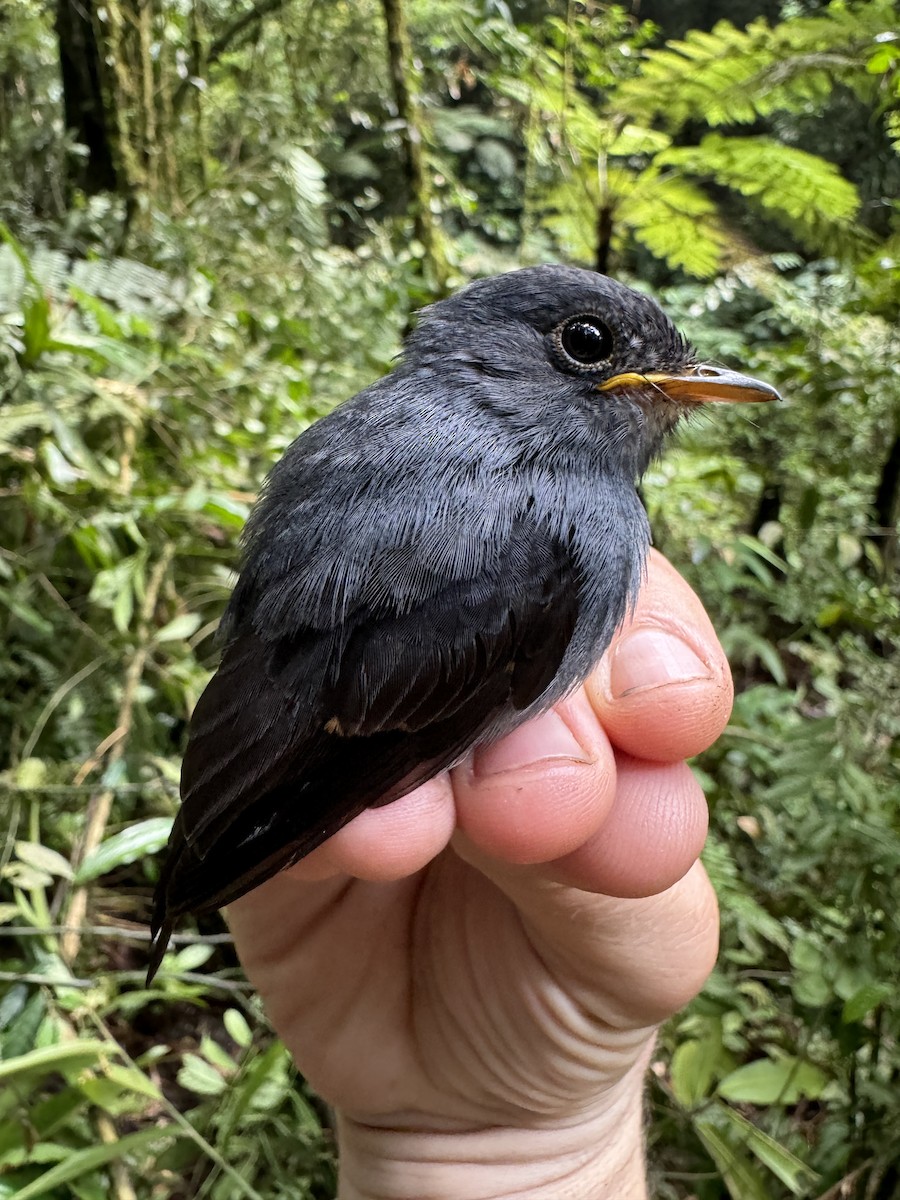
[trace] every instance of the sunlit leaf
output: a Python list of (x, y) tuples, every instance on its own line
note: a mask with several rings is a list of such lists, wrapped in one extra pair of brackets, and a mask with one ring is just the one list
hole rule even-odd
[(801, 1098), (818, 1099), (827, 1083), (827, 1076), (814, 1065), (791, 1056), (786, 1056), (778, 1059), (766, 1058), (739, 1067), (719, 1082), (717, 1089), (719, 1095), (730, 1101), (758, 1104), (795, 1104)]
[(179, 1071), (177, 1077), (179, 1084), (188, 1090), (201, 1095), (213, 1096), (222, 1094), (228, 1086), (227, 1081), (217, 1069), (204, 1059), (193, 1053), (189, 1053), (184, 1056), (183, 1065)]
[(72, 880), (74, 874), (73, 869), (68, 859), (50, 848), (39, 843), (19, 841), (15, 843), (15, 850), (20, 861), (38, 870), (46, 872), (50, 875)]
[(154, 640), (160, 643), (173, 641), (184, 640), (191, 636), (199, 627), (203, 617), (196, 613), (185, 613), (176, 617), (156, 632)]
[(122, 866), (156, 854), (165, 846), (172, 826), (172, 818), (149, 818), (129, 826), (106, 839), (84, 859), (75, 876), (75, 882), (80, 885), (91, 881)]

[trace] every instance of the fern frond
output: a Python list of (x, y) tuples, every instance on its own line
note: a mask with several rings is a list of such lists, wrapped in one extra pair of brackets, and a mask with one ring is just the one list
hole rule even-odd
[(483, 113), (474, 105), (461, 105), (454, 108), (434, 108), (429, 115), (432, 130), (436, 143), (455, 154), (471, 151), (481, 138), (508, 140), (511, 132), (510, 123), (506, 119)]
[(730, 241), (718, 218), (716, 205), (702, 189), (688, 180), (674, 175), (662, 176), (651, 167), (638, 174), (622, 166), (611, 166), (604, 172), (602, 193), (596, 164), (586, 162), (546, 193), (545, 202), (549, 211), (543, 222), (572, 256), (583, 261), (594, 261), (597, 245), (597, 214), (601, 206), (611, 208), (613, 215), (614, 241), (621, 241), (622, 233), (628, 233), (671, 266), (702, 278), (712, 276), (720, 266)]
[(649, 249), (654, 256), (665, 260), (669, 265), (701, 278), (711, 277), (719, 269), (729, 239), (717, 215), (716, 205), (699, 186), (679, 176), (661, 176), (652, 167), (638, 176), (625, 202), (617, 209), (617, 219), (631, 230), (635, 238)]
[(599, 190), (596, 172), (593, 163), (572, 172), (548, 191), (542, 199), (547, 211), (541, 224), (552, 232), (563, 248), (575, 261), (592, 262), (595, 258), (597, 246), (597, 216), (599, 205)]
[(819, 243), (830, 232), (846, 230), (859, 206), (859, 196), (854, 186), (842, 177), (835, 166), (822, 158), (764, 137), (739, 138), (709, 133), (698, 146), (671, 148), (656, 156), (655, 167), (672, 167), (695, 176), (705, 176), (752, 199), (794, 229), (808, 243), (813, 240)]
[(161, 315), (177, 311), (183, 302), (185, 286), (162, 272), (130, 259), (112, 258), (102, 260), (76, 259), (62, 251), (39, 245), (28, 256), (27, 267), (9, 244), (0, 245), (0, 312), (16, 310), (28, 285), (38, 287), (53, 299), (65, 300), (75, 288), (115, 305), (118, 311), (135, 315), (151, 312)]
[(664, 48), (646, 50), (640, 76), (621, 84), (616, 102), (621, 111), (645, 120), (662, 119), (669, 128), (681, 128), (688, 120), (699, 119), (713, 126), (748, 123), (777, 111), (803, 111), (811, 103), (826, 100), (839, 79), (859, 93), (874, 89), (864, 70), (867, 58), (880, 35), (892, 29), (897, 15), (892, 0), (874, 0), (856, 5), (833, 4), (822, 14), (792, 18), (773, 27), (760, 18), (741, 31), (728, 21), (719, 21), (710, 32), (691, 30), (682, 41), (670, 41)]
[(299, 146), (287, 146), (281, 152), (281, 175), (290, 188), (293, 198), (295, 219), (305, 241), (312, 246), (324, 243), (326, 230), (324, 208), (328, 196), (325, 184), (325, 172), (320, 163)]
[(608, 117), (585, 105), (578, 105), (567, 117), (565, 131), (570, 143), (582, 157), (595, 160), (601, 156), (616, 158), (648, 157), (670, 147), (672, 138), (662, 131)]

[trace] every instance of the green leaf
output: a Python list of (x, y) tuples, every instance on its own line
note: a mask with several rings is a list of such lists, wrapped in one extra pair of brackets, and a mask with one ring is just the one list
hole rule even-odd
[(747, 124), (778, 111), (807, 112), (821, 109), (834, 90), (836, 81), (844, 81), (857, 91), (864, 90), (865, 68), (871, 56), (871, 43), (895, 17), (892, 5), (870, 2), (863, 4), (831, 4), (819, 14), (795, 15), (771, 28), (763, 18), (753, 21), (743, 30), (722, 19), (710, 31), (690, 30), (682, 40), (671, 40), (662, 48), (646, 50), (640, 76), (620, 84), (615, 99), (617, 108), (633, 119), (662, 119), (669, 128), (677, 129), (693, 119), (710, 125)]
[(140, 1095), (156, 1100), (160, 1099), (161, 1095), (160, 1089), (154, 1081), (142, 1071), (134, 1067), (112, 1063), (107, 1065), (105, 1072), (106, 1077), (121, 1087)]
[(187, 613), (177, 616), (156, 632), (154, 640), (158, 643), (187, 639), (198, 629), (202, 621), (202, 615), (193, 613)]
[(678, 1045), (673, 1055), (670, 1071), (673, 1092), (681, 1105), (688, 1109), (696, 1108), (710, 1092), (713, 1081), (726, 1060), (723, 1054), (721, 1024), (716, 1020), (703, 1038), (685, 1041)]
[(725, 1120), (735, 1129), (741, 1144), (746, 1145), (759, 1161), (781, 1180), (795, 1196), (808, 1195), (810, 1187), (817, 1182), (818, 1176), (814, 1170), (775, 1139), (758, 1128), (740, 1114), (729, 1108), (720, 1109)]
[(193, 972), (206, 963), (214, 952), (211, 945), (200, 942), (196, 942), (187, 945), (176, 952), (173, 957), (172, 971), (176, 973), (183, 972)]
[(104, 1041), (85, 1039), (41, 1047), (0, 1063), (0, 1080), (8, 1080), (37, 1073), (43, 1074), (56, 1071), (66, 1075), (95, 1065), (110, 1054), (112, 1046)]
[(213, 1038), (206, 1035), (201, 1039), (199, 1050), (202, 1057), (226, 1076), (233, 1074), (237, 1071), (238, 1065), (228, 1052), (223, 1049)]
[(830, 227), (848, 228), (860, 204), (856, 188), (844, 178), (833, 164), (821, 158), (767, 137), (729, 137), (714, 132), (705, 136), (697, 147), (673, 147), (656, 156), (655, 168), (674, 167), (685, 173), (707, 177), (756, 201), (765, 209), (787, 221), (809, 245), (817, 241), (820, 249), (823, 231)]
[(680, 1104), (686, 1108), (694, 1108), (706, 1093), (711, 1076), (708, 1058), (701, 1043), (695, 1039), (679, 1044), (673, 1055), (670, 1070), (673, 1093)]
[(92, 1105), (101, 1108), (113, 1116), (140, 1111), (146, 1107), (145, 1097), (135, 1094), (131, 1089), (123, 1088), (105, 1074), (104, 1075), (83, 1077), (77, 1081), (77, 1086)]
[(11, 985), (8, 989), (0, 998), (0, 1031), (5, 1030), (10, 1024), (24, 1009), (28, 1000), (29, 990), (26, 985), (20, 983)]
[(671, 138), (661, 131), (629, 122), (616, 130), (612, 139), (605, 148), (607, 153), (616, 157), (630, 157), (638, 154), (647, 155), (659, 152), (671, 146)]
[(5, 878), (11, 882), (13, 886), (23, 891), (46, 890), (52, 885), (53, 877), (48, 873), (15, 860), (0, 869), (0, 877)]
[[(16, 1011), (9, 1021), (2, 1040), (3, 1058), (8, 1062), (19, 1060), (33, 1050), (45, 1018), (48, 1003), (43, 992), (37, 991), (30, 996), (20, 1011)], [(15, 1008), (19, 1000), (13, 1002)]]
[(717, 1089), (718, 1094), (726, 1100), (762, 1105), (789, 1105), (797, 1103), (800, 1098), (817, 1099), (821, 1096), (828, 1082), (826, 1075), (811, 1063), (789, 1056), (778, 1059), (766, 1058), (741, 1066), (719, 1082)]
[(23, 366), (34, 366), (45, 352), (49, 349), (51, 341), (50, 304), (47, 298), (42, 295), (24, 303), (23, 312), (24, 316), (23, 332), (24, 351), (22, 357)]
[(16, 854), (20, 861), (37, 870), (45, 872), (50, 875), (70, 880), (74, 878), (74, 873), (70, 862), (56, 851), (39, 843), (18, 841), (15, 845)]
[(252, 1043), (252, 1032), (246, 1019), (238, 1009), (230, 1008), (224, 1013), (223, 1022), (226, 1030), (234, 1042), (243, 1049), (247, 1049)]
[(871, 1012), (882, 1004), (893, 995), (893, 990), (888, 984), (874, 983), (868, 983), (859, 988), (844, 1004), (841, 1019), (843, 1023), (848, 1024), (860, 1022)]
[(714, 1114), (694, 1117), (694, 1128), (717, 1167), (728, 1188), (732, 1200), (771, 1200), (771, 1192), (766, 1180), (738, 1141), (719, 1128)]
[(165, 846), (172, 826), (172, 818), (147, 818), (134, 824), (104, 840), (95, 850), (86, 857), (75, 875), (75, 883), (81, 886), (119, 867), (156, 854)]
[(843, 603), (839, 601), (828, 604), (821, 608), (816, 616), (816, 624), (821, 628), (828, 628), (836, 624), (845, 614), (845, 607)]
[(309, 244), (316, 245), (324, 238), (325, 225), (323, 211), (328, 195), (325, 185), (325, 172), (321, 164), (302, 148), (297, 146), (285, 146), (280, 151), (280, 173), (292, 189), (294, 200), (294, 216)]
[(866, 64), (867, 73), (875, 75), (885, 74), (892, 70), (895, 64), (900, 63), (900, 48), (893, 45), (882, 45), (872, 55)]
[(185, 1132), (174, 1126), (168, 1126), (162, 1129), (153, 1128), (124, 1136), (111, 1143), (105, 1143), (69, 1153), (65, 1159), (35, 1180), (16, 1192), (16, 1200), (35, 1200), (53, 1190), (109, 1163), (126, 1157), (138, 1151), (142, 1151), (163, 1141), (188, 1136)]
[(54, 443), (45, 440), (41, 447), (41, 455), (44, 461), (51, 480), (60, 487), (65, 487), (86, 477), (86, 473), (81, 469), (73, 466)]
[(838, 563), (842, 568), (847, 569), (859, 561), (863, 553), (863, 547), (859, 539), (844, 531), (840, 531), (837, 536), (838, 556)]
[(112, 605), (112, 612), (113, 622), (118, 632), (124, 635), (128, 633), (134, 612), (134, 592), (131, 586), (124, 586), (118, 593)]
[(47, 764), (41, 759), (30, 757), (21, 761), (15, 769), (14, 778), (16, 786), (26, 791), (38, 787), (46, 781), (47, 775)]
[(177, 1074), (177, 1082), (186, 1089), (201, 1095), (217, 1096), (223, 1093), (228, 1086), (227, 1081), (217, 1069), (204, 1059), (193, 1053), (185, 1053), (183, 1065)]
[(622, 224), (632, 230), (635, 237), (657, 257), (665, 260), (669, 265), (699, 277), (709, 277), (718, 269), (728, 241), (726, 234), (720, 223), (715, 204), (699, 186), (681, 176), (664, 177), (654, 166), (641, 174), (623, 200), (617, 215)]

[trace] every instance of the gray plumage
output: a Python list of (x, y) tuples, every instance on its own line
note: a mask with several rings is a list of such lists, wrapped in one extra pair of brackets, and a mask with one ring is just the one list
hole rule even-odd
[[(460, 759), (476, 743), (492, 740), (554, 703), (584, 679), (612, 637), (640, 583), (650, 536), (635, 484), (687, 407), (639, 375), (682, 376), (694, 368), (692, 351), (653, 300), (600, 275), (547, 265), (482, 280), (424, 311), (396, 369), (300, 435), (273, 470), (247, 525), (241, 574), (223, 623), (223, 661), (194, 713), (182, 777), (182, 800), (157, 894), (152, 971), (156, 969), (176, 917), (227, 903), (307, 853), (368, 805), (397, 798)], [(623, 385), (601, 390), (622, 375)]]

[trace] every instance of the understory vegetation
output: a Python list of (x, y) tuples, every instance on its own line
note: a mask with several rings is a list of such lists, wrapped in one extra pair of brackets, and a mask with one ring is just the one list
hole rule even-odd
[(722, 952), (706, 991), (663, 1032), (652, 1076), (650, 1142), (653, 1194), (661, 1200), (889, 1199), (900, 1194), (900, 554), (900, 231), (900, 12), (896, 0), (606, 4), (484, 0), (335, 0), (141, 0), (9, 0), (0, 12), (0, 628), (0, 1199), (332, 1198), (336, 1182), (329, 1114), (298, 1078), (241, 973), (219, 918), (181, 935), (152, 988), (144, 988), (149, 900), (173, 812), (188, 716), (216, 661), (215, 629), (232, 584), (241, 528), (264, 474), (300, 429), (388, 369), (416, 308), (479, 275), (542, 261), (574, 261), (652, 290), (707, 360), (742, 368), (777, 385), (787, 402), (765, 412), (719, 411), (689, 426), (643, 484), (656, 542), (703, 597), (732, 662), (738, 691), (732, 721), (718, 744), (695, 763), (713, 812), (705, 862), (721, 899)]

